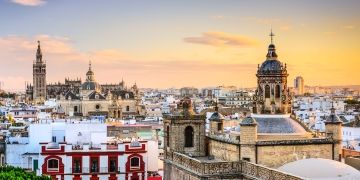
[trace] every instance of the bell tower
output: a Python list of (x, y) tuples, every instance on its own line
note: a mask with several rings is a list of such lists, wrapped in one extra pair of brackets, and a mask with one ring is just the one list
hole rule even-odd
[(43, 60), (42, 57), (42, 53), (40, 43), (40, 41), (38, 41), (38, 46), (36, 54), (36, 59), (33, 64), (33, 98), (34, 102), (38, 103), (43, 102), (46, 100), (46, 64)]
[(176, 115), (171, 115), (165, 118), (164, 122), (165, 140), (165, 145), (164, 150), (166, 159), (172, 159), (172, 153), (177, 152), (187, 154), (191, 156), (205, 156), (205, 116), (201, 115), (197, 115), (193, 112), (190, 98), (186, 98), (181, 101), (179, 106), (180, 114)]
[(254, 96), (254, 104), (253, 113), (276, 114), (280, 114), (291, 113), (291, 99), (289, 90), (287, 86), (287, 78), (288, 76), (286, 64), (285, 65), (279, 61), (275, 46), (273, 42), (273, 37), (275, 36), (271, 30), (270, 36), (271, 38), (271, 43), (268, 47), (268, 51), (266, 56), (266, 60), (258, 67), (257, 75), (258, 86)]

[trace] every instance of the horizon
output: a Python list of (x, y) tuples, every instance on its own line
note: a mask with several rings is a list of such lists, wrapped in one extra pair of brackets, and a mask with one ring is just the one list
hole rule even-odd
[[(118, 83), (123, 79), (128, 87), (136, 82), (139, 88), (155, 88), (162, 89), (174, 87), (212, 87), (222, 85), (250, 88), (256, 87), (256, 77), (257, 65), (264, 62), (270, 40), (269, 34), (271, 27), (275, 35), (274, 39), (280, 62), (288, 65), (288, 87), (293, 86), (293, 79), (297, 76), (302, 76), (307, 86), (347, 86), (360, 84), (360, 73), (357, 69), (360, 65), (359, 59), (360, 41), (360, 12), (356, 9), (360, 6), (360, 1), (349, 1), (345, 3), (334, 1), (310, 1), (292, 2), (278, 0), (273, 2), (261, 1), (241, 2), (229, 0), (220, 2), (212, 0), (202, 1), (163, 2), (159, 1), (108, 1), (104, 3), (95, 0), (81, 1), (10, 0), (0, 2), (0, 19), (3, 24), (3, 29), (0, 33), (0, 57), (2, 64), (0, 71), (1, 88), (7, 90), (24, 90), (25, 82), (32, 83), (32, 64), (36, 54), (37, 40), (41, 41), (41, 46), (44, 59), (47, 63), (47, 83), (64, 82), (65, 78), (84, 80), (88, 65), (88, 60), (92, 61), (96, 79), (100, 83)], [(253, 12), (258, 12), (254, 17)]]

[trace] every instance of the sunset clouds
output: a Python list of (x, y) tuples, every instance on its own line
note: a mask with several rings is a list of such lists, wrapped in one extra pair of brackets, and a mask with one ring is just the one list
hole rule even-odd
[(255, 40), (244, 36), (233, 34), (223, 32), (209, 31), (211, 32), (206, 32), (201, 35), (202, 36), (196, 37), (188, 37), (184, 38), (184, 41), (190, 43), (208, 45), (220, 47), (225, 46), (240, 46), (245, 47), (254, 46), (258, 44), (259, 43)]
[(0, 39), (0, 82), (4, 82), (3, 88), (22, 90), (25, 81), (32, 82), (32, 64), (35, 59), (37, 41), (40, 40), (44, 59), (47, 64), (47, 82), (64, 81), (64, 77), (84, 79), (91, 59), (97, 81), (101, 83), (110, 83), (119, 82), (123, 78), (130, 85), (136, 81), (139, 87), (153, 87), (158, 88), (192, 86), (200, 87), (222, 85), (234, 85), (240, 87), (255, 87), (257, 64), (261, 64), (265, 59), (270, 39), (269, 35), (271, 26), (276, 36), (274, 40), (280, 60), (288, 65), (289, 82), (298, 75), (304, 77), (306, 85), (331, 85), (360, 84), (359, 76), (360, 56), (360, 20), (359, 1), (352, 1), (345, 3), (336, 0), (302, 1), (290, 1), (282, 0), (269, 2), (265, 0), (253, 1), (201, 1), (187, 0), (177, 1), (147, 0), (127, 1), (109, 0), (104, 3), (97, 0), (76, 1), (72, 0), (0, 0), (0, 20), (1, 24)]
[[(25, 82), (32, 83), (32, 64), (35, 58), (38, 39), (41, 43), (43, 58), (47, 64), (47, 79), (48, 83), (61, 82), (66, 78), (85, 78), (89, 60), (92, 61), (96, 79), (102, 83), (115, 83), (123, 79), (130, 85), (136, 81), (137, 83), (147, 87), (158, 86), (166, 87), (168, 86), (176, 86), (180, 83), (183, 84), (207, 86), (211, 84), (207, 81), (198, 82), (201, 77), (197, 78), (193, 77), (194, 72), (204, 74), (211, 72), (217, 72), (206, 76), (213, 81), (218, 81), (229, 76), (234, 76), (236, 71), (250, 72), (255, 68), (257, 64), (246, 62), (223, 63), (226, 59), (219, 59), (225, 52), (215, 52), (211, 54), (212, 58), (207, 58), (206, 54), (201, 54), (193, 57), (185, 54), (179, 55), (175, 58), (171, 58), (171, 52), (159, 54), (153, 53), (145, 53), (133, 54), (117, 48), (101, 49), (96, 49), (88, 51), (81, 51), (75, 48), (75, 42), (67, 37), (54, 36), (42, 34), (43, 35), (27, 36), (11, 35), (0, 38), (0, 57), (2, 64), (0, 74), (1, 79), (6, 89), (15, 90), (20, 90), (24, 86)], [(210, 59), (217, 59), (222, 61), (210, 61)], [(236, 83), (236, 78), (232, 81)], [(229, 44), (234, 44), (234, 41)]]
[(22, 5), (27, 6), (40, 6), (45, 4), (46, 2), (42, 0), (11, 0), (11, 2)]

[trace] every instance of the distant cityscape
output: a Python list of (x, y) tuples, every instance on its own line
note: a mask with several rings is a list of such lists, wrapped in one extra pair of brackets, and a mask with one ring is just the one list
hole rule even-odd
[[(127, 85), (123, 79), (115, 84), (99, 84), (92, 68), (93, 64), (89, 61), (88, 70), (84, 74), (85, 80), (65, 78), (64, 83), (47, 83), (46, 78), (48, 74), (46, 64), (42, 59), (42, 48), (39, 40), (36, 52), (36, 60), (33, 64), (33, 83), (28, 83), (22, 92), (8, 92), (1, 90), (0, 107), (1, 121), (1, 153), (0, 164), (18, 167), (34, 172), (38, 175), (47, 175), (54, 179), (105, 179), (183, 179), (235, 179), (240, 177), (248, 179), (262, 179), (270, 178), (301, 179), (307, 176), (306, 172), (298, 172), (294, 169), (303, 168), (305, 162), (317, 165), (337, 163), (334, 168), (342, 167), (354, 173), (340, 175), (346, 177), (358, 177), (359, 172), (351, 167), (359, 169), (360, 141), (360, 99), (358, 86), (344, 87), (314, 87), (306, 86), (306, 80), (300, 76), (295, 77), (293, 87), (287, 88), (287, 66), (280, 61), (273, 43), (269, 45), (266, 59), (257, 69), (258, 86), (254, 88), (238, 88), (234, 86), (216, 86), (199, 89), (194, 87), (160, 89), (140, 88), (137, 84)], [(262, 174), (253, 174), (253, 170), (259, 171), (263, 168)]]
[(283, 0), (272, 1), (262, 0), (251, 1), (217, 0), (197, 1), (192, 0), (170, 1), (152, 0), (120, 1), (116, 0), (94, 1), (7, 0), (0, 2), (0, 136), (0, 180), (351, 180), (360, 180), (360, 40), (360, 1), (312, 0), (293, 1)]

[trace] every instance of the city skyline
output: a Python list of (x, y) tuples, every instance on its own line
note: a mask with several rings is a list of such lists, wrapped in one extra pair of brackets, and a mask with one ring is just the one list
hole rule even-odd
[[(80, 78), (84, 80), (89, 60), (91, 60), (97, 81), (101, 83), (118, 83), (123, 78), (129, 87), (136, 81), (139, 87), (147, 87), (160, 88), (190, 86), (201, 87), (221, 85), (234, 85), (240, 87), (256, 87), (256, 66), (264, 61), (270, 39), (268, 35), (271, 27), (276, 35), (274, 39), (280, 62), (287, 63), (290, 80), (300, 75), (304, 78), (306, 85), (360, 85), (360, 72), (356, 69), (360, 64), (357, 60), (359, 57), (360, 13), (356, 11), (360, 2), (350, 1), (343, 3), (332, 1), (317, 1), (310, 4), (309, 1), (294, 2), (282, 1), (268, 2), (264, 1), (248, 2), (226, 1), (222, 3), (215, 1), (192, 1), (172, 2), (152, 1), (152, 3), (144, 1), (108, 1), (104, 4), (97, 1), (79, 1), (75, 2), (65, 1), (13, 0), (9, 1), (0, 1), (0, 19), (4, 26), (0, 34), (0, 57), (2, 64), (0, 74), (5, 89), (24, 89), (24, 81), (31, 82), (32, 63), (35, 58), (37, 40), (41, 41), (44, 60), (48, 63), (47, 83), (63, 81), (66, 76), (72, 79)], [(255, 17), (252, 12), (259, 12)]]

